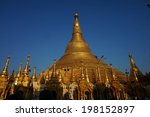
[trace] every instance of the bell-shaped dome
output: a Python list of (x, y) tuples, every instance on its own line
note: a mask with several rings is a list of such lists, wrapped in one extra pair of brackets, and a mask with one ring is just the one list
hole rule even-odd
[(57, 65), (62, 65), (62, 66), (67, 64), (67, 66), (73, 63), (80, 62), (80, 61), (84, 61), (84, 63), (98, 63), (98, 61), (96, 57), (92, 54), (90, 49), (88, 45), (85, 41), (82, 35), (82, 34), (79, 21), (78, 16), (77, 12), (76, 14), (75, 12), (74, 19), (75, 17), (74, 23), (72, 36), (71, 40), (67, 46), (66, 51), (65, 49), (65, 53), (61, 58), (61, 59), (57, 61)]
[(74, 16), (75, 18), (73, 30), (72, 38), (66, 49), (65, 54), (70, 54), (74, 52), (90, 52), (90, 49), (88, 45), (85, 41), (82, 35), (82, 34), (78, 18), (78, 14), (76, 12)]

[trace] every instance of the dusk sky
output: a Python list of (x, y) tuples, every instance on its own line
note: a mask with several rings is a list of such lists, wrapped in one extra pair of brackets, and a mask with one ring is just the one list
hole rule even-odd
[[(5, 64), (8, 54), (11, 57), (9, 67), (10, 72), (14, 69), (15, 71), (18, 70), (19, 64), (23, 62), (23, 69), (26, 62), (27, 55), (30, 54), (30, 65), (32, 72), (35, 65), (37, 68), (37, 74), (49, 67), (53, 64), (53, 59), (55, 58), (58, 60), (64, 53), (65, 49), (71, 38), (73, 28), (74, 16), (74, 12), (77, 11), (79, 15), (79, 19), (83, 36), (86, 41), (90, 46), (91, 50), (93, 54), (100, 58), (103, 54), (105, 57), (104, 62), (110, 64), (111, 62), (113, 66), (124, 72), (127, 68), (129, 72), (130, 67), (128, 54), (131, 53), (134, 59), (136, 64), (143, 73), (150, 72), (150, 8), (147, 7), (145, 0), (0, 0), (0, 71), (2, 70)], [(150, 2), (150, 0), (146, 1)]]

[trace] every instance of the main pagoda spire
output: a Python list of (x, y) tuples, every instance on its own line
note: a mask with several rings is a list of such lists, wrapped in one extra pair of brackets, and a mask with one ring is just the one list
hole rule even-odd
[(75, 11), (74, 18), (75, 18), (73, 30), (73, 35), (77, 33), (80, 33), (81, 35), (81, 30), (79, 21), (78, 17), (78, 13), (76, 12)]
[(72, 38), (67, 47), (65, 51), (65, 54), (71, 54), (75, 52), (90, 52), (90, 49), (88, 45), (85, 41), (82, 35), (81, 29), (80, 26), (78, 13), (76, 12), (74, 15), (74, 22), (73, 29)]
[(88, 44), (86, 42), (81, 31), (81, 27), (80, 26), (78, 13), (76, 12), (74, 15), (74, 19), (73, 30), (71, 39), (66, 48), (64, 55), (57, 61), (56, 66), (59, 67), (57, 66), (65, 67), (69, 65), (73, 66), (76, 62), (76, 64), (81, 64), (81, 60), (85, 62), (83, 63), (89, 63), (89, 60), (91, 64), (94, 64), (98, 62), (97, 58), (93, 55)]

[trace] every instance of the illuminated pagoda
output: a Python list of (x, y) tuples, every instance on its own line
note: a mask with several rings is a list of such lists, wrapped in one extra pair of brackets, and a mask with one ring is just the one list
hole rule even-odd
[[(135, 86), (139, 86), (137, 78), (133, 61), (132, 57), (130, 56), (131, 71), (130, 72), (131, 75), (129, 77), (120, 71), (110, 65), (105, 63), (100, 59), (93, 55), (88, 44), (86, 42), (81, 31), (78, 15), (76, 12), (74, 15), (74, 21), (72, 37), (69, 43), (66, 48), (64, 55), (58, 60), (54, 59), (54, 63), (52, 66), (45, 70), (36, 77), (36, 68), (35, 68), (32, 76), (29, 75), (30, 71), (29, 64), (30, 56), (27, 57), (27, 61), (24, 69), (22, 73), (22, 63), (20, 66), (18, 71), (15, 75), (14, 72), (10, 75), (8, 75), (8, 66), (10, 58), (9, 56), (7, 60), (6, 64), (3, 70), (0, 75), (0, 99), (54, 99), (61, 100), (65, 99), (72, 100), (96, 100), (109, 99), (107, 100), (114, 99), (118, 100), (121, 99), (130, 99), (130, 95), (131, 91), (130, 89), (131, 85), (131, 78)], [(134, 96), (138, 95), (136, 92)], [(20, 98), (15, 98), (19, 96)]]

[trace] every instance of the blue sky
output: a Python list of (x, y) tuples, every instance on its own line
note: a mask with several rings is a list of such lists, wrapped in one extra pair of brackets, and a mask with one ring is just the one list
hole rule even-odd
[(150, 70), (150, 30), (150, 8), (147, 7), (145, 0), (12, 0), (0, 0), (0, 69), (1, 71), (9, 54), (11, 58), (9, 68), (10, 73), (14, 68), (15, 72), (18, 68), (20, 63), (23, 63), (23, 67), (25, 66), (26, 58), (29, 53), (31, 55), (30, 64), (32, 70), (36, 65), (38, 74), (52, 65), (54, 58), (59, 59), (63, 54), (67, 45), (71, 38), (74, 19), (74, 12), (77, 11), (79, 15), (79, 19), (84, 38), (89, 45), (93, 53), (100, 58), (103, 54), (107, 59), (103, 60), (107, 63), (112, 63), (113, 66), (124, 72), (127, 68), (129, 71), (129, 61), (128, 54), (132, 52), (132, 54), (137, 66), (139, 67), (142, 72), (149, 72)]

